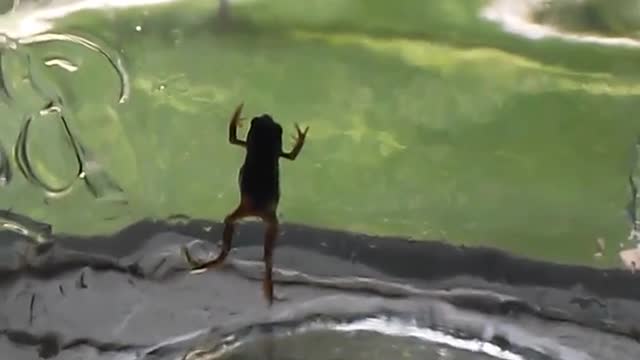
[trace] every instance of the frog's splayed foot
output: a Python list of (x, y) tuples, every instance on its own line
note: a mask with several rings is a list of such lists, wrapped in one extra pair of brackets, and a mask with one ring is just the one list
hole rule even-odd
[(226, 258), (226, 254), (220, 252), (217, 257), (212, 260), (208, 260), (204, 262), (200, 262), (194, 259), (189, 250), (187, 246), (181, 246), (181, 255), (186, 261), (190, 269), (190, 274), (199, 274), (207, 271), (214, 268), (221, 266)]

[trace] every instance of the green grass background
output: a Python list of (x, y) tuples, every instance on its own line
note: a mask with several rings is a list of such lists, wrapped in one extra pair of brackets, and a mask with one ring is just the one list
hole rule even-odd
[[(282, 161), (281, 221), (381, 235), (399, 235), (417, 239), (444, 239), (456, 243), (495, 246), (521, 254), (555, 261), (607, 265), (617, 264), (617, 249), (630, 231), (624, 208), (629, 200), (627, 177), (632, 168), (632, 151), (640, 123), (636, 118), (639, 91), (638, 50), (571, 43), (559, 40), (532, 41), (509, 34), (478, 16), (484, 1), (359, 0), (241, 1), (233, 5), (231, 27), (217, 23), (215, 1), (186, 1), (145, 9), (86, 11), (61, 20), (56, 30), (94, 39), (122, 57), (131, 81), (131, 98), (124, 104), (117, 104), (118, 77), (102, 56), (74, 44), (58, 42), (34, 45), (3, 55), (13, 67), (9, 80), (19, 94), (13, 104), (0, 108), (4, 124), (0, 142), (11, 150), (25, 115), (34, 112), (45, 101), (24, 78), (27, 67), (23, 54), (30, 53), (47, 92), (63, 96), (67, 120), (75, 137), (86, 147), (108, 176), (123, 189), (127, 204), (112, 200), (116, 193), (107, 189), (105, 199), (95, 200), (79, 180), (68, 195), (44, 201), (44, 193), (18, 176), (0, 194), (0, 202), (54, 226), (54, 231), (81, 234), (109, 233), (143, 217), (164, 218), (177, 213), (220, 221), (238, 202), (237, 173), (243, 157), (242, 150), (226, 143), (226, 125), (235, 105), (244, 100), (247, 117), (268, 111), (283, 125), (288, 140), (295, 122), (310, 126), (307, 144), (296, 162)], [(77, 167), (59, 120), (36, 117), (27, 143), (35, 170), (52, 185), (71, 182)], [(63, 58), (78, 66), (76, 73), (43, 64), (52, 58)], [(597, 262), (592, 258), (598, 236), (608, 242), (605, 257)]]

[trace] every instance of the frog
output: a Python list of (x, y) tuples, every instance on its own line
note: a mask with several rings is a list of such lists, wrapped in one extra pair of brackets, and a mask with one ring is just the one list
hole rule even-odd
[(200, 271), (217, 267), (223, 264), (231, 251), (236, 222), (244, 218), (250, 217), (259, 218), (266, 224), (264, 237), (263, 260), (265, 271), (262, 283), (263, 294), (270, 307), (274, 301), (273, 278), (273, 254), (279, 227), (279, 222), (277, 211), (281, 195), (279, 163), (280, 157), (292, 161), (296, 160), (304, 145), (309, 128), (308, 126), (303, 129), (296, 122), (293, 148), (288, 152), (283, 151), (282, 140), (283, 131), (282, 126), (275, 121), (271, 115), (266, 113), (253, 117), (245, 140), (240, 139), (237, 134), (237, 129), (242, 126), (244, 120), (241, 115), (245, 102), (241, 102), (235, 109), (228, 126), (228, 140), (230, 144), (245, 148), (245, 159), (238, 173), (238, 182), (240, 193), (240, 201), (236, 208), (225, 217), (223, 222), (222, 245), (219, 254), (212, 260), (202, 263), (197, 263), (185, 252), (192, 271)]

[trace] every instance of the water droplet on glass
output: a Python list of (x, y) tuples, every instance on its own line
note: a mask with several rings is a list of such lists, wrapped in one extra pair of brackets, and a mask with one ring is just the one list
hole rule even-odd
[(596, 258), (602, 257), (605, 249), (605, 240), (602, 238), (597, 238), (596, 243), (596, 251), (594, 255)]
[(58, 114), (62, 113), (62, 108), (56, 105), (53, 102), (41, 110), (39, 111), (40, 116), (44, 116), (53, 113), (58, 113)]
[(68, 60), (59, 58), (53, 58), (51, 59), (45, 60), (44, 64), (50, 67), (56, 66), (61, 68), (69, 72), (74, 72), (78, 70), (78, 66), (72, 63)]

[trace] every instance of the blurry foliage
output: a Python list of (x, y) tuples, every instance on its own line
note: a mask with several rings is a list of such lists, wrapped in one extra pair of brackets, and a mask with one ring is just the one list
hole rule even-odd
[(640, 1), (636, 0), (557, 0), (548, 2), (534, 14), (534, 20), (539, 23), (550, 24), (566, 30), (587, 33), (598, 33), (611, 36), (640, 37)]

